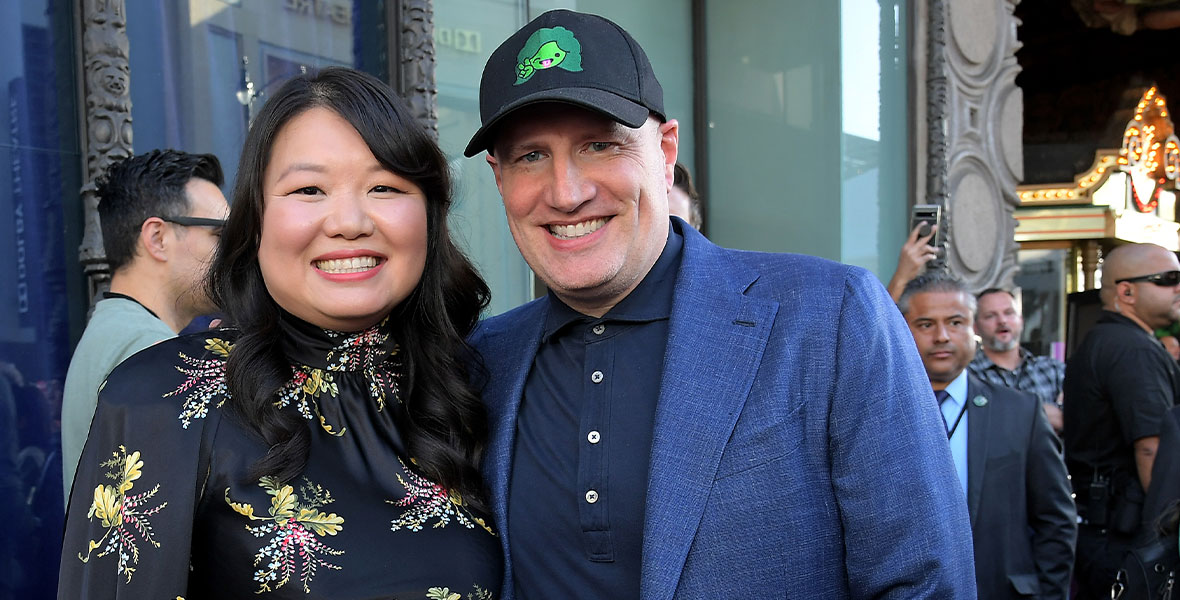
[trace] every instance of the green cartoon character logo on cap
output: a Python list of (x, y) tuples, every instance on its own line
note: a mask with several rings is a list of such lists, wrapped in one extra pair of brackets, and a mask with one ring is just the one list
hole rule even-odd
[(542, 28), (533, 33), (527, 40), (518, 55), (516, 68), (517, 79), (514, 85), (519, 85), (529, 80), (536, 71), (556, 67), (573, 72), (581, 72), (581, 45), (572, 32), (560, 26), (552, 28)]

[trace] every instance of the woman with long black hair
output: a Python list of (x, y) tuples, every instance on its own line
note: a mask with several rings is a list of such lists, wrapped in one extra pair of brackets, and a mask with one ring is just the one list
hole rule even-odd
[(489, 599), (499, 591), (502, 565), (499, 541), (485, 517), (485, 497), (477, 465), (486, 437), (486, 419), (466, 365), (477, 364), (464, 340), (488, 300), (488, 288), (448, 233), (449, 182), (445, 157), (398, 97), (381, 81), (351, 69), (333, 68), (291, 79), (269, 100), (248, 132), (231, 208), (208, 284), (230, 327), (166, 341), (136, 355), (118, 367), (105, 384), (71, 498), (62, 562), (59, 598), (312, 598)]

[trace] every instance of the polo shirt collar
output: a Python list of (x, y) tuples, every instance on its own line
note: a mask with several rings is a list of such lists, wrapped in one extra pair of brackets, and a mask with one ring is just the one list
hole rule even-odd
[[(988, 370), (993, 367), (1002, 369), (1003, 368), (995, 364), (986, 353), (983, 348), (981, 341), (977, 347), (977, 352), (975, 360), (978, 366)], [(1025, 365), (1036, 356), (1022, 346), (1020, 346), (1018, 350), (1021, 360), (1020, 364), (1017, 369), (1018, 370)]]
[(1098, 320), (1098, 323), (1109, 323), (1123, 325), (1132, 327), (1137, 331), (1148, 337), (1163, 348), (1162, 343), (1154, 334), (1143, 329), (1138, 323), (1126, 316), (1109, 310), (1103, 309), (1102, 314)]
[[(670, 226), (666, 244), (655, 264), (635, 289), (599, 320), (642, 322), (670, 318), (673, 301), (675, 283), (683, 247), (683, 237)], [(543, 339), (547, 341), (567, 326), (579, 320), (590, 322), (598, 320), (574, 310), (562, 301), (550, 290), (548, 296), (550, 305), (543, 331)]]

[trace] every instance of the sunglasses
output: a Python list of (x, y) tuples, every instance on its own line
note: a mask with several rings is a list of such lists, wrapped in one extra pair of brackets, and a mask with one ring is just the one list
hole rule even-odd
[(223, 228), (226, 223), (226, 219), (220, 219), (182, 216), (176, 217), (161, 216), (160, 219), (164, 221), (186, 227), (191, 226), (200, 226), (216, 228)]
[(1116, 284), (1126, 282), (1148, 282), (1161, 287), (1174, 287), (1180, 284), (1180, 271), (1175, 270), (1121, 279), (1115, 281)]

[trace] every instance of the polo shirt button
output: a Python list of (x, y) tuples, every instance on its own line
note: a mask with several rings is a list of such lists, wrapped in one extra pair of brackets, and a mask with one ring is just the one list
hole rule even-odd
[(604, 378), (604, 374), (600, 371), (596, 370), (591, 375), (591, 379), (593, 383), (597, 384), (602, 382)]
[(597, 335), (602, 335), (605, 330), (605, 324), (596, 324), (592, 329), (593, 333)]
[(599, 498), (599, 494), (594, 490), (590, 490), (586, 492), (585, 497), (587, 503), (593, 504), (597, 502)]
[(598, 444), (601, 438), (600, 432), (596, 431), (590, 431), (587, 436), (588, 441), (592, 444)]

